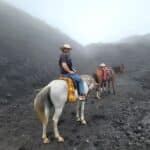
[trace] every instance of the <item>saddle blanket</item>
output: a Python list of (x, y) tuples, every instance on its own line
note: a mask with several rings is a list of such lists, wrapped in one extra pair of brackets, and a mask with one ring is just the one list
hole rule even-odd
[(76, 102), (77, 97), (76, 97), (75, 93), (75, 89), (74, 84), (72, 79), (67, 77), (59, 77), (60, 80), (65, 80), (67, 82), (68, 88), (68, 101), (71, 102)]

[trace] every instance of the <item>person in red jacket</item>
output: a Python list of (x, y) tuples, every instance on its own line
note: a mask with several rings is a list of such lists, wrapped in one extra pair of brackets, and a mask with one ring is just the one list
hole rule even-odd
[(98, 66), (102, 69), (102, 77), (101, 88), (101, 92), (105, 91), (104, 92), (106, 91), (106, 83), (108, 75), (108, 69), (106, 65), (107, 64), (102, 63)]

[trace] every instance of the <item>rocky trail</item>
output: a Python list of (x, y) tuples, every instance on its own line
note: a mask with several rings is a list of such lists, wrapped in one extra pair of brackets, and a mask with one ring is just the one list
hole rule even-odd
[(86, 126), (81, 125), (75, 121), (75, 104), (66, 104), (62, 115), (59, 124), (60, 133), (64, 136), (66, 142), (62, 143), (57, 143), (54, 138), (51, 119), (49, 123), (48, 132), (49, 138), (51, 139), (51, 143), (47, 145), (42, 144), (41, 137), (42, 128), (33, 110), (33, 100), (36, 92), (31, 91), (31, 93), (20, 98), (14, 99), (11, 102), (11, 96), (0, 100), (0, 150), (128, 150), (149, 150), (150, 148), (150, 91), (148, 88), (144, 88), (139, 80), (136, 80), (131, 77), (130, 74), (128, 74), (117, 76), (117, 95), (109, 95), (100, 100), (93, 98), (93, 93), (90, 95), (86, 105), (86, 119), (88, 123)]

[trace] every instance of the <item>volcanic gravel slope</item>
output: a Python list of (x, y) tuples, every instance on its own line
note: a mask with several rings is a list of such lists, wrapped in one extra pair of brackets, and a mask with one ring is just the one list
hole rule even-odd
[(42, 128), (33, 110), (33, 100), (35, 96), (35, 92), (33, 91), (16, 100), (11, 103), (11, 96), (1, 100), (0, 109), (0, 150), (68, 150), (134, 150), (150, 150), (150, 101), (149, 103), (150, 96), (150, 90), (142, 87), (144, 86), (141, 83), (139, 78), (133, 79), (133, 75), (125, 73), (127, 74), (117, 76), (117, 93), (115, 96), (111, 95), (107, 96), (101, 100), (96, 100), (91, 92), (86, 105), (86, 118), (89, 123), (85, 126), (81, 125), (75, 121), (75, 104), (66, 104), (62, 115), (59, 124), (60, 133), (64, 136), (65, 140), (63, 144), (57, 143), (54, 137), (52, 127), (52, 123), (51, 118), (49, 124), (48, 131), (48, 135), (51, 140), (51, 143), (47, 145), (42, 144), (41, 137)]

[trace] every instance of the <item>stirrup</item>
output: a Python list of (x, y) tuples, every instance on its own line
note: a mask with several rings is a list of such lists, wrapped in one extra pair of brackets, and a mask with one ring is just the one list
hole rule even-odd
[(86, 100), (86, 97), (84, 96), (79, 96), (79, 100), (82, 101)]

